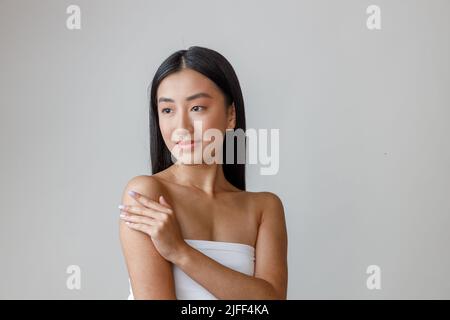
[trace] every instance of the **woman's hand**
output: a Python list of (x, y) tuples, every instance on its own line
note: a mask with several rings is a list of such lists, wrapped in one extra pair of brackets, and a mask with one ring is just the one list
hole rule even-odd
[(167, 260), (173, 262), (182, 252), (186, 245), (181, 233), (179, 225), (174, 212), (162, 195), (159, 198), (159, 203), (148, 198), (143, 195), (130, 190), (129, 194), (143, 206), (118, 205), (122, 212), (120, 216), (125, 222), (127, 226), (135, 230), (148, 234), (151, 238), (153, 243), (160, 254)]

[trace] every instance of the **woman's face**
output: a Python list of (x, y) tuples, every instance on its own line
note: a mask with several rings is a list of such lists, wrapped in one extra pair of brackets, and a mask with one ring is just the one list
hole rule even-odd
[[(222, 143), (226, 129), (235, 129), (235, 109), (234, 104), (226, 107), (225, 96), (213, 81), (200, 73), (191, 69), (183, 69), (166, 77), (160, 84), (157, 90), (157, 108), (160, 130), (166, 145), (176, 159), (186, 164), (193, 163), (195, 157), (202, 157), (202, 164), (204, 159), (205, 148), (215, 140), (203, 133), (220, 133), (222, 138), (218, 140)], [(218, 141), (213, 144), (217, 145)]]

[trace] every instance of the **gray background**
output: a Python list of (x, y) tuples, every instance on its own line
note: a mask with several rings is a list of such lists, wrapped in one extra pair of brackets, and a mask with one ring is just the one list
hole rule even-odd
[[(79, 299), (127, 299), (128, 279), (118, 236), (118, 205), (126, 183), (133, 176), (150, 173), (149, 153), (147, 88), (159, 64), (174, 51), (194, 45), (206, 46), (221, 52), (233, 64), (241, 83), (245, 99), (248, 128), (280, 128), (280, 171), (274, 176), (259, 176), (259, 165), (248, 165), (248, 191), (274, 191), (284, 202), (289, 234), (289, 299), (335, 298), (377, 299), (450, 298), (449, 270), (450, 184), (449, 112), (450, 102), (450, 36), (450, 1), (255, 1), (34, 1), (0, 0), (0, 122), (1, 138), (0, 298)], [(382, 30), (371, 31), (366, 28), (366, 8), (372, 4), (380, 5)], [(381, 267), (381, 290), (368, 290), (366, 286), (366, 267), (373, 264)], [(71, 3), (81, 6), (81, 30), (68, 31), (66, 9)], [(82, 269), (81, 290), (68, 290), (66, 268), (74, 263)]]

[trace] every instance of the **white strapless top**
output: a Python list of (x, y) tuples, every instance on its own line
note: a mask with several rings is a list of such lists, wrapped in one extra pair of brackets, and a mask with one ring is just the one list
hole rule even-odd
[[(187, 244), (223, 265), (236, 271), (253, 276), (254, 274), (255, 248), (246, 244), (227, 242), (203, 240), (184, 239)], [(177, 300), (216, 300), (218, 299), (205, 288), (191, 278), (177, 266), (173, 264), (172, 267), (175, 285)], [(130, 292), (128, 300), (134, 299), (130, 283)]]

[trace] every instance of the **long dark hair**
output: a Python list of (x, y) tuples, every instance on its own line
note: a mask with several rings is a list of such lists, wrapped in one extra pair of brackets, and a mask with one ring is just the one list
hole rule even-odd
[[(167, 147), (162, 136), (159, 125), (159, 117), (157, 109), (157, 90), (162, 80), (169, 75), (184, 68), (188, 68), (197, 71), (212, 80), (223, 92), (227, 106), (231, 105), (234, 102), (236, 113), (236, 126), (234, 130), (241, 129), (246, 133), (246, 128), (244, 102), (240, 85), (235, 72), (228, 60), (219, 53), (213, 50), (203, 47), (193, 46), (185, 50), (179, 50), (170, 55), (160, 66), (157, 70), (151, 84), (150, 99), (149, 121), (150, 127), (150, 155), (152, 166), (152, 173), (154, 174), (166, 169), (173, 164), (170, 151)], [(234, 158), (232, 163), (226, 163), (226, 142), (223, 145), (223, 170), (225, 178), (236, 187), (242, 190), (246, 190), (245, 175), (245, 163), (238, 163), (237, 158), (237, 150), (238, 146), (234, 142)]]

